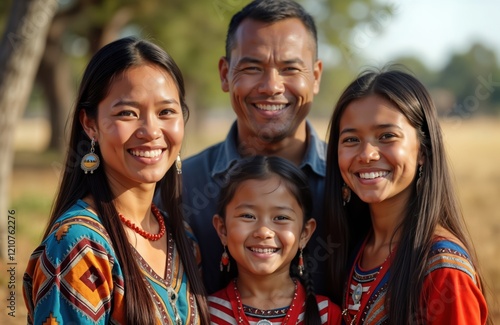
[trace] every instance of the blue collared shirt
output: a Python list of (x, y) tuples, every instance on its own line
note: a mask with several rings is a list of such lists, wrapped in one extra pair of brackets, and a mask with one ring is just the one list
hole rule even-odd
[[(184, 214), (198, 241), (201, 252), (203, 279), (209, 295), (224, 287), (220, 282), (220, 263), (223, 247), (212, 223), (213, 216), (217, 213), (217, 202), (220, 190), (224, 183), (224, 176), (226, 172), (235, 162), (243, 157), (238, 150), (238, 134), (236, 121), (232, 126), (225, 140), (208, 148), (201, 152), (185, 160), (182, 167), (183, 173), (183, 206)], [(303, 160), (299, 167), (308, 177), (313, 197), (313, 208), (312, 215), (317, 221), (316, 230), (308, 244), (309, 259), (306, 261), (305, 265), (313, 276), (316, 293), (320, 294), (325, 293), (325, 264), (328, 254), (332, 254), (332, 249), (323, 238), (322, 233), (324, 225), (323, 216), (324, 193), (326, 170), (326, 143), (319, 139), (311, 124), (307, 121), (308, 146)]]

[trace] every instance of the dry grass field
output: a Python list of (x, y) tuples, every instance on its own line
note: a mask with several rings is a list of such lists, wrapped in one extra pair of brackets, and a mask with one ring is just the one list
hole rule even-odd
[[(485, 278), (490, 295), (490, 309), (496, 320), (500, 321), (500, 307), (496, 297), (500, 297), (500, 261), (498, 257), (500, 242), (500, 120), (483, 120), (466, 120), (451, 122), (442, 122), (449, 156), (467, 224), (479, 258), (481, 270)], [(0, 260), (0, 324), (26, 324), (26, 312), (22, 296), (22, 278), (28, 256), (39, 242), (43, 231), (58, 182), (60, 158), (45, 157), (40, 163), (36, 154), (25, 151), (36, 150), (46, 142), (46, 125), (39, 124), (23, 124), (30, 132), (18, 131), (17, 147), (24, 152), (17, 154), (15, 169), (11, 181), (11, 208), (16, 210), (16, 258), (15, 275), (16, 279), (15, 294), (15, 318), (8, 315), (11, 310), (6, 308), (9, 304), (8, 281), (10, 275), (6, 263)], [(228, 130), (230, 121), (223, 119), (206, 122), (197, 135), (187, 133), (184, 155), (189, 155), (223, 138)], [(325, 136), (327, 120), (312, 120), (320, 135)], [(33, 137), (33, 131), (38, 135)]]

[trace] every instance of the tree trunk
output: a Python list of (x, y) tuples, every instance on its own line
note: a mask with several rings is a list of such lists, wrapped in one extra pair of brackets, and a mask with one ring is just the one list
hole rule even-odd
[(64, 131), (65, 125), (71, 106), (74, 93), (74, 87), (72, 87), (70, 69), (68, 62), (62, 50), (60, 42), (56, 43), (47, 40), (46, 49), (41, 61), (36, 79), (39, 86), (43, 89), (47, 104), (49, 113), (49, 118), (51, 129), (51, 135), (48, 149), (63, 152), (65, 143), (64, 138)]
[(0, 159), (0, 258), (5, 258), (12, 262), (16, 262), (15, 244), (16, 230), (13, 223), (17, 218), (21, 217), (9, 208), (9, 193), (14, 152), (13, 144), (14, 127), (22, 114), (28, 101), (37, 69), (44, 49), (47, 32), (51, 21), (57, 9), (58, 5), (56, 0), (18, 0), (13, 2), (12, 8), (4, 34), (0, 42), (0, 147), (2, 151)]
[[(90, 4), (85, 1), (74, 2), (74, 6), (67, 11), (58, 13), (53, 20), (48, 33), (45, 51), (42, 57), (36, 79), (37, 83), (43, 90), (47, 104), (49, 113), (49, 119), (52, 132), (48, 149), (63, 152), (65, 144), (65, 134), (64, 132), (67, 118), (70, 111), (75, 91), (71, 79), (71, 70), (67, 59), (62, 47), (62, 39), (66, 30), (76, 16), (82, 11), (81, 9)], [(133, 16), (133, 12), (130, 8), (122, 7), (111, 17), (106, 25), (101, 28), (90, 31), (89, 43), (91, 44), (91, 53), (93, 54), (103, 46), (119, 37), (120, 32)]]

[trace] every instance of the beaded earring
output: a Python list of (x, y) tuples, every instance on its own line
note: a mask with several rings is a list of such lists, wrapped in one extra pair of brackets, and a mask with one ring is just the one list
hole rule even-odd
[(100, 161), (99, 157), (95, 154), (95, 141), (93, 137), (91, 140), (91, 144), (90, 153), (84, 155), (81, 161), (81, 168), (85, 173), (86, 174), (90, 171), (91, 174), (93, 174), (93, 171), (97, 169), (100, 165)]
[(229, 256), (226, 249), (226, 245), (224, 245), (224, 250), (221, 257), (220, 266), (220, 270), (221, 272), (225, 270), (223, 269), (226, 268), (228, 269), (225, 271), (229, 272), (230, 268), (230, 263)]
[(348, 202), (349, 204), (351, 197), (351, 190), (347, 185), (344, 181), (344, 183), (342, 187), (342, 195), (343, 203), (344, 207)]
[(303, 255), (303, 249), (301, 246), (300, 250), (299, 255), (298, 267), (299, 275), (302, 276), (305, 268), (304, 264)]
[(177, 171), (177, 174), (182, 174), (182, 161), (180, 156), (180, 152), (177, 157), (175, 162), (175, 166)]

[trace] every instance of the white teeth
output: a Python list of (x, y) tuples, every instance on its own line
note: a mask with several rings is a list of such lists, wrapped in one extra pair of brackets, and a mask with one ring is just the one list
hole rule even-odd
[(257, 253), (266, 254), (271, 254), (277, 251), (279, 249), (275, 248), (250, 248), (250, 250)]
[(255, 106), (260, 109), (262, 110), (271, 111), (276, 111), (284, 109), (287, 106), (283, 104), (281, 105), (272, 105), (256, 104)]
[(159, 157), (157, 156), (161, 155), (162, 151), (161, 149), (156, 149), (158, 150), (143, 151), (135, 150), (131, 150), (132, 155), (141, 157), (152, 158)]
[(374, 179), (379, 177), (383, 177), (387, 175), (389, 173), (386, 171), (381, 171), (377, 172), (361, 173), (360, 174), (360, 178), (365, 179)]

